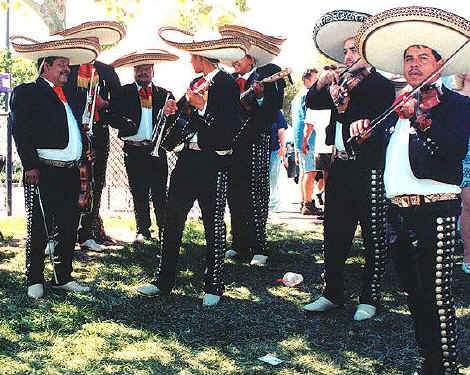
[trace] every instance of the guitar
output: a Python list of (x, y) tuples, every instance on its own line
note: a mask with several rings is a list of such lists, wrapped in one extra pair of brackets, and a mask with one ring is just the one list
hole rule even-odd
[[(262, 83), (271, 83), (275, 82), (280, 79), (284, 78), (290, 75), (292, 72), (291, 68), (286, 68), (270, 76), (265, 78), (260, 81)], [(253, 117), (248, 117), (241, 127), (237, 134), (235, 136), (233, 140), (233, 144), (236, 144), (240, 136), (245, 129), (248, 123)], [(245, 107), (244, 101), (253, 90), (252, 86), (240, 94), (240, 100)]]

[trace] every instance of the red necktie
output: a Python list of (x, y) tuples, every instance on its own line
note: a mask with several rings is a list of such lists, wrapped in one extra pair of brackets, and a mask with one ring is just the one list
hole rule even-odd
[(245, 91), (246, 83), (246, 79), (242, 78), (243, 77), (238, 77), (236, 80), (236, 81), (240, 88), (240, 92), (243, 93)]
[(139, 91), (139, 96), (143, 99), (148, 99), (152, 94), (152, 88), (149, 86), (145, 86), (147, 87), (141, 87)]
[(64, 94), (62, 87), (53, 87), (54, 92), (55, 92), (58, 97), (63, 103), (67, 103), (67, 100)]

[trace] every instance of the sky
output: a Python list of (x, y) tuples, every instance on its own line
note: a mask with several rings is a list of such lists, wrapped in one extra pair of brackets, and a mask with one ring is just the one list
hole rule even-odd
[[(323, 13), (337, 9), (349, 9), (374, 14), (393, 7), (414, 5), (435, 7), (450, 11), (470, 20), (470, 2), (454, 0), (440, 0), (416, 1), (397, 0), (351, 1), (339, 0), (333, 1), (295, 0), (248, 0), (249, 12), (244, 14), (234, 22), (273, 35), (280, 35), (288, 38), (281, 48), (281, 54), (274, 62), (283, 67), (292, 67), (295, 79), (299, 78), (305, 68), (309, 67), (317, 54), (312, 37), (315, 22)], [(99, 59), (107, 64), (126, 53), (145, 48), (161, 48), (166, 49), (180, 56), (180, 60), (175, 63), (163, 63), (157, 65), (154, 82), (171, 90), (178, 96), (183, 93), (187, 84), (193, 75), (188, 55), (164, 44), (155, 33), (174, 6), (175, 0), (141, 0), (143, 11), (128, 26), (126, 38), (114, 48), (103, 52)], [(48, 31), (41, 19), (30, 12), (26, 12), (24, 8), (10, 14), (10, 34), (21, 34), (31, 36), (38, 40), (47, 40)], [(91, 0), (68, 0), (67, 15), (67, 26), (70, 27), (85, 21), (107, 19), (104, 11)], [(5, 15), (0, 12), (0, 49), (5, 47)], [(132, 82), (132, 69), (119, 69), (118, 73), (123, 83)], [(206, 0), (207, 3), (213, 3), (216, 7), (233, 0)]]

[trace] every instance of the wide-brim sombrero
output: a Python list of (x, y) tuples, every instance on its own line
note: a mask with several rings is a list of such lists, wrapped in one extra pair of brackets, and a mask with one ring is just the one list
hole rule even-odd
[[(433, 49), (446, 59), (470, 38), (470, 22), (463, 18), (454, 14), (437, 8), (412, 6), (391, 9), (380, 13), (367, 19), (358, 32), (356, 41), (359, 51), (368, 63), (381, 70), (392, 73), (403, 74), (403, 59), (405, 50), (409, 47), (415, 45), (422, 45)], [(447, 75), (468, 71), (470, 67), (470, 46), (468, 45), (443, 69), (442, 74)]]
[(195, 34), (172, 26), (163, 26), (158, 31), (159, 37), (167, 44), (180, 50), (204, 57), (218, 60), (223, 63), (229, 64), (242, 58), (247, 54), (250, 47), (249, 42), (245, 39), (238, 37), (217, 38), (204, 40), (195, 40)]
[(66, 38), (81, 38), (94, 37), (98, 38), (101, 45), (111, 45), (116, 43), (123, 39), (126, 34), (125, 27), (120, 23), (113, 21), (93, 21), (87, 22), (81, 24), (64, 30), (58, 31), (50, 35), (60, 35)]
[(325, 13), (316, 23), (313, 32), (313, 38), (317, 49), (325, 56), (339, 63), (344, 63), (344, 42), (351, 37), (355, 37), (362, 24), (370, 15), (365, 13), (348, 10), (335, 10)]
[(266, 35), (260, 32), (243, 27), (234, 25), (225, 25), (219, 27), (220, 34), (225, 38), (242, 38), (247, 40), (251, 46), (247, 53), (251, 56), (255, 58), (258, 66), (262, 66), (268, 63), (278, 56), (280, 52), (278, 45), (282, 44), (286, 40), (279, 37), (275, 37)]
[(95, 41), (83, 38), (73, 38), (40, 42), (25, 36), (15, 35), (10, 37), (11, 43), (15, 51), (23, 57), (30, 60), (36, 61), (39, 59), (46, 57), (55, 56), (69, 58), (69, 65), (75, 65), (88, 63), (96, 59), (100, 52), (100, 45)]
[(121, 57), (117, 59), (111, 64), (114, 68), (127, 67), (133, 67), (138, 65), (149, 64), (154, 64), (162, 62), (177, 61), (179, 57), (167, 51), (159, 49), (148, 49), (141, 51), (136, 51)]

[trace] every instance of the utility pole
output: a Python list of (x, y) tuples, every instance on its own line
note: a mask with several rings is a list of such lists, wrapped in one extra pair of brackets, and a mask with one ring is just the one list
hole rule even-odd
[[(12, 156), (12, 130), (11, 126), (10, 121), (7, 121), (7, 159), (6, 163), (7, 183), (7, 215), (10, 216), (12, 215), (12, 169), (13, 165)], [(9, 51), (10, 46), (10, 42), (9, 38), (10, 34), (10, 0), (5, 0), (7, 1), (6, 22), (6, 47)], [(8, 112), (8, 103), (9, 95), (10, 94), (6, 93), (5, 98), (5, 103), (4, 107), (6, 112)]]

